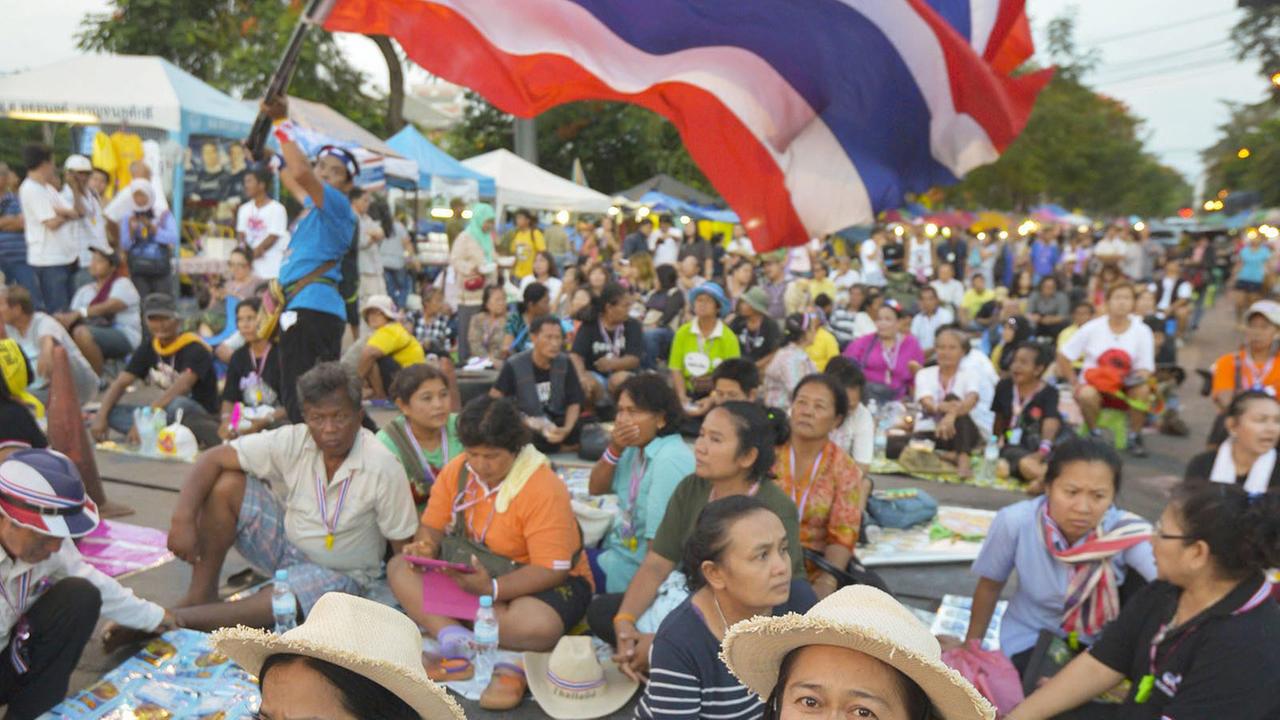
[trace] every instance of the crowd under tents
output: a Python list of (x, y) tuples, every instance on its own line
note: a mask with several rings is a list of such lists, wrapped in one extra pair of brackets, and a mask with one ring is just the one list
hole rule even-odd
[(459, 197), (469, 201), (479, 198), (494, 198), (496, 191), (494, 178), (471, 169), (442, 150), (424, 136), (412, 125), (407, 125), (386, 141), (387, 146), (404, 157), (416, 162), (418, 167), (418, 186), (433, 197), (439, 196), (448, 198)]
[(495, 205), (500, 222), (506, 207), (581, 213), (605, 214), (613, 205), (613, 199), (603, 193), (581, 186), (541, 168), (504, 149), (499, 149), (461, 161), (467, 168), (492, 178), (496, 184)]

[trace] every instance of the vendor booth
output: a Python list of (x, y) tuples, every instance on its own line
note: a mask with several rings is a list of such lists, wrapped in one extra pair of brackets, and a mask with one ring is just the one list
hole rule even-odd
[(496, 184), (495, 206), (500, 220), (506, 207), (603, 214), (614, 204), (610, 197), (549, 172), (503, 148), (464, 160), (462, 164), (472, 170), (493, 178)]
[(404, 157), (416, 162), (418, 167), (418, 188), (434, 198), (451, 199), (459, 196), (468, 202), (473, 202), (480, 198), (493, 198), (497, 189), (493, 178), (469, 168), (439, 148), (409, 124), (385, 142), (389, 147)]

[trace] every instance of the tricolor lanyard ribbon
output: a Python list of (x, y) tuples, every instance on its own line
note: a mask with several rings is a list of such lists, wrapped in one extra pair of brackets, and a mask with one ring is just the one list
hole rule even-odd
[(636, 456), (631, 466), (628, 495), (628, 501), (619, 530), (619, 534), (626, 546), (633, 551), (637, 549), (638, 543), (634, 521), (636, 510), (635, 506), (640, 486), (646, 467), (644, 448), (637, 448)]
[(611, 335), (605, 326), (602, 320), (598, 320), (598, 327), (602, 338), (608, 346), (608, 357), (614, 358), (621, 357), (622, 353), (625, 348), (625, 323), (620, 323)]
[(1260, 371), (1248, 352), (1242, 354), (1246, 370), (1250, 378), (1250, 389), (1255, 390), (1262, 390), (1264, 385), (1265, 379), (1271, 372), (1275, 359), (1273, 355), (1267, 362)]
[(948, 383), (943, 384), (941, 373), (941, 369), (939, 369), (938, 380), (938, 389), (936, 399), (937, 404), (945, 401), (948, 396), (951, 395), (959, 374), (958, 367)]
[(17, 581), (17, 599), (16, 604), (0, 581), (0, 595), (13, 610), (18, 619), (14, 627), (10, 647), (10, 661), (16, 673), (23, 676), (29, 669), (28, 660), (27, 643), (30, 639), (30, 628), (25, 613), (30, 590), (30, 581), (33, 570), (29, 570), (20, 576)]
[(815, 459), (807, 479), (806, 485), (802, 495), (797, 502), (796, 494), (799, 489), (799, 478), (796, 474), (796, 455), (793, 445), (789, 450), (789, 469), (792, 481), (791, 499), (797, 504), (799, 520), (803, 522), (805, 508), (815, 481), (818, 469), (825, 453), (825, 446)]
[(487, 522), (484, 528), (477, 537), (470, 518), (466, 512), (499, 491), (500, 485), (490, 488), (486, 487), (480, 482), (477, 474), (472, 470), (468, 464), (465, 468), (467, 472), (467, 484), (464, 489), (463, 498), (475, 485), (480, 495), (468, 501), (462, 501), (455, 503), (452, 509), (452, 515), (456, 518), (458, 513), (462, 513), (467, 527), (468, 536), (482, 544), (484, 543), (497, 511), (496, 506), (492, 508)]
[(893, 346), (891, 351), (885, 348), (883, 341), (879, 342), (882, 356), (886, 365), (885, 380), (885, 385), (892, 385), (892, 377), (901, 349), (901, 339), (895, 335)]
[[(436, 477), (436, 472), (428, 461), (425, 453), (406, 419), (405, 426), (406, 433), (415, 451), (426, 476), (428, 485), (434, 484)], [(441, 428), (440, 435), (440, 450), (442, 458), (441, 468), (450, 461), (447, 437), (447, 419), (446, 425)]]
[(1011, 427), (1018, 427), (1025, 407), (1041, 390), (1043, 383), (1037, 383), (1036, 387), (1025, 398), (1023, 398), (1015, 382), (1012, 387), (1012, 410)]
[(339, 520), (354, 473), (354, 470), (346, 479), (342, 481), (337, 502), (331, 517), (328, 511), (328, 502), (324, 475), (317, 476), (315, 487), (316, 496), (321, 518), (326, 530), (325, 545), (326, 550), (332, 550), (334, 546), (334, 539)]

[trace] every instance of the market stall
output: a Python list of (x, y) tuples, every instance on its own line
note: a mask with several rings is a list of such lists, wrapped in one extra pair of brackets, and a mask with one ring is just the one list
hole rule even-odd
[(613, 206), (613, 200), (608, 196), (549, 172), (503, 148), (464, 160), (462, 164), (475, 171), (493, 178), (496, 184), (495, 205), (501, 222), (504, 209), (524, 207), (535, 209), (604, 214)]
[(405, 127), (385, 142), (389, 147), (404, 157), (416, 162), (418, 167), (418, 188), (432, 197), (451, 198), (460, 197), (470, 202), (480, 198), (493, 198), (497, 189), (493, 178), (468, 167), (442, 150), (425, 137), (412, 125)]

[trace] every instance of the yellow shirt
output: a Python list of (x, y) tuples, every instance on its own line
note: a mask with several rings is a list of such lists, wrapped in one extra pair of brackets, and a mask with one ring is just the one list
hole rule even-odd
[(534, 257), (538, 253), (546, 250), (545, 238), (541, 231), (535, 230), (517, 230), (512, 238), (512, 250), (516, 258), (512, 273), (517, 280), (532, 274)]
[(367, 341), (368, 345), (379, 350), (394, 360), (402, 367), (425, 362), (425, 353), (422, 347), (403, 325), (395, 322), (390, 322), (376, 330)]
[(116, 157), (117, 167), (116, 175), (117, 187), (122, 189), (130, 183), (132, 178), (129, 168), (130, 164), (137, 160), (143, 160), (144, 156), (142, 140), (138, 135), (117, 130), (110, 137)]
[(967, 320), (972, 320), (984, 304), (995, 299), (995, 291), (990, 289), (980, 293), (971, 288), (966, 290), (962, 298), (961, 305)]
[(829, 360), (839, 354), (839, 345), (834, 336), (825, 328), (819, 327), (816, 333), (813, 342), (804, 349), (820, 373), (824, 370)]

